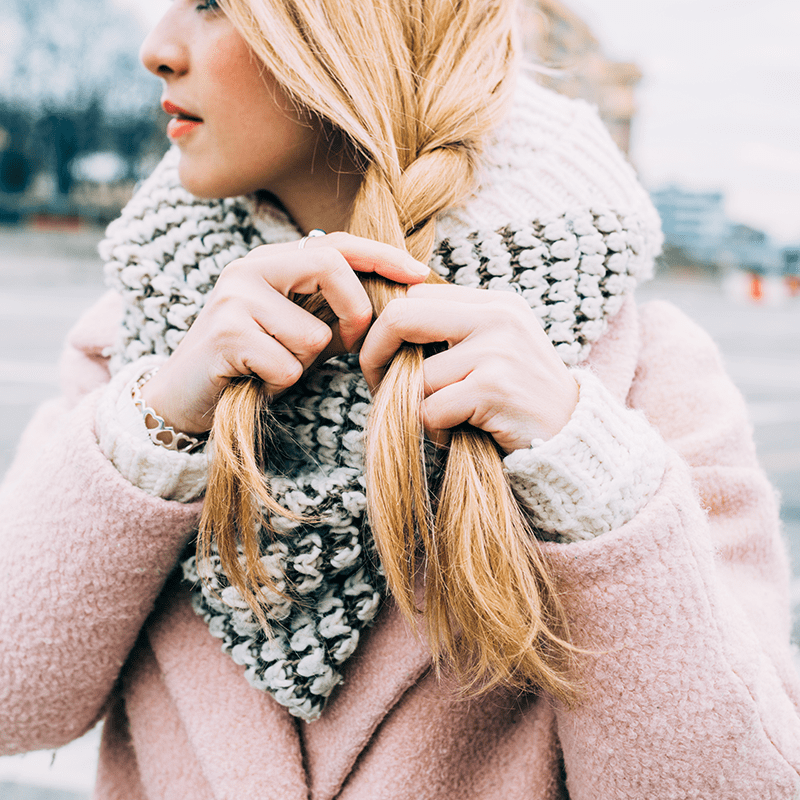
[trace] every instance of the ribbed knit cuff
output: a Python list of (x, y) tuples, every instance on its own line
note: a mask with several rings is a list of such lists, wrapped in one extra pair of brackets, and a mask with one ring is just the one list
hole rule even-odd
[(658, 433), (639, 412), (625, 407), (613, 397), (594, 374), (585, 369), (575, 369), (570, 371), (580, 385), (580, 397), (572, 416), (565, 427), (549, 441), (534, 440), (530, 448), (513, 452), (503, 460), (511, 485), (518, 497), (531, 512), (538, 527), (562, 541), (586, 540), (619, 527), (633, 519), (659, 487), (666, 466), (666, 446)]
[(100, 449), (125, 479), (150, 495), (181, 502), (192, 502), (202, 495), (206, 488), (209, 458), (206, 452), (187, 453), (169, 450), (152, 442), (141, 414), (134, 404), (132, 397), (132, 386), (144, 373), (163, 362), (163, 358), (150, 356), (140, 359), (125, 366), (109, 383), (97, 407), (96, 430)]

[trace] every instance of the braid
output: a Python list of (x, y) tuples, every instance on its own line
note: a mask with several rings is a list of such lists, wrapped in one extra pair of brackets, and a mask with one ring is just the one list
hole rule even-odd
[[(274, 75), (309, 108), (343, 130), (367, 162), (352, 210), (349, 232), (405, 248), (419, 261), (429, 262), (434, 245), (436, 220), (441, 213), (465, 202), (474, 189), (482, 142), (505, 110), (513, 78), (513, 0), (338, 0), (283, 0), (270, 20), (270, 39), (248, 27), (237, 2), (227, 0), (223, 6)], [(452, 664), (465, 691), (482, 691), (500, 683), (528, 687), (533, 684), (571, 704), (578, 690), (572, 675), (576, 650), (568, 641), (566, 619), (542, 554), (505, 478), (498, 449), (489, 435), (469, 426), (454, 431), (435, 511), (427, 484), (420, 409), (424, 396), (422, 346), (405, 344), (392, 361), (373, 401), (366, 432), (366, 477), (370, 523), (393, 596), (413, 625), (418, 618), (414, 590), (418, 541), (425, 547), (425, 614), (428, 636), (437, 665)], [(260, 473), (242, 466), (245, 451), (253, 448), (269, 400), (259, 382), (250, 380), (231, 389), (251, 399), (223, 405), (227, 388), (216, 413), (212, 437), (217, 444), (197, 549), (207, 554), (211, 540), (241, 543), (246, 559), (244, 570), (231, 546), (219, 547), (223, 569), (264, 623), (263, 590), (276, 587), (254, 554), (259, 534), (251, 509), (256, 496), (269, 514), (281, 514)], [(405, 287), (368, 275), (362, 280), (377, 316), (392, 298), (405, 295)], [(320, 296), (296, 300), (328, 323), (336, 319)], [(295, 43), (297, 62), (287, 67), (269, 42)], [(365, 49), (363, 40), (375, 32), (376, 45)], [(319, 6), (325, 7), (327, 26), (321, 24)], [(444, 282), (433, 271), (428, 282)], [(231, 430), (241, 437), (231, 445)], [(222, 416), (238, 418), (234, 426)]]

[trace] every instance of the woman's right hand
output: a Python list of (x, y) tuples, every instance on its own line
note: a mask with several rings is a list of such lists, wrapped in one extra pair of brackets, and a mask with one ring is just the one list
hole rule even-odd
[[(413, 259), (405, 250), (340, 232), (308, 239), (302, 250), (296, 242), (261, 246), (224, 268), (203, 309), (173, 354), (141, 390), (143, 401), (176, 430), (189, 434), (205, 432), (212, 427), (214, 407), (224, 386), (234, 377), (258, 375), (273, 395), (290, 388), (320, 356), (353, 350), (372, 322), (373, 308), (355, 272), (375, 273), (399, 283), (412, 284), (423, 282), (429, 273), (428, 267)], [(292, 293), (313, 294), (320, 291), (339, 321), (332, 328), (288, 299)]]

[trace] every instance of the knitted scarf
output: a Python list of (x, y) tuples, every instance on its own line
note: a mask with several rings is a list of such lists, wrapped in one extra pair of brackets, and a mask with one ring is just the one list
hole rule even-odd
[[(317, 521), (306, 525), (274, 517), (275, 537), (264, 537), (262, 560), (282, 594), (264, 593), (270, 610), (270, 631), (264, 632), (235, 588), (228, 583), (216, 555), (201, 565), (188, 552), (182, 563), (184, 577), (191, 583), (193, 605), (254, 687), (269, 693), (292, 714), (308, 721), (318, 718), (362, 632), (374, 620), (387, 590), (365, 515), (362, 433), (371, 398), (354, 356), (337, 357), (307, 375), (278, 401), (272, 409), (279, 424), (268, 470), (273, 497), (286, 508)], [(588, 110), (522, 82), (525, 89), (508, 121), (489, 145), (482, 188), (465, 208), (444, 217), (431, 267), (451, 283), (519, 293), (529, 302), (567, 366), (582, 362), (638, 280), (648, 273), (661, 237), (651, 204)], [(278, 207), (258, 205), (248, 196), (209, 201), (196, 199), (180, 186), (177, 173), (178, 151), (169, 153), (108, 230), (100, 249), (106, 264), (107, 282), (123, 296), (124, 315), (112, 359), (112, 371), (150, 353), (169, 356), (192, 324), (223, 268), (258, 245), (294, 240), (302, 234)], [(623, 199), (602, 196), (593, 206), (574, 201), (575, 191), (563, 192), (571, 206), (543, 211), (534, 193), (519, 193), (526, 169), (545, 181), (555, 145), (530, 141), (569, 112), (582, 118), (584, 138), (594, 147), (576, 146), (574, 160), (579, 167), (589, 152), (593, 166), (611, 170), (627, 193)], [(493, 221), (505, 214), (502, 226), (482, 227), (475, 220)], [(567, 180), (586, 182), (586, 168)]]

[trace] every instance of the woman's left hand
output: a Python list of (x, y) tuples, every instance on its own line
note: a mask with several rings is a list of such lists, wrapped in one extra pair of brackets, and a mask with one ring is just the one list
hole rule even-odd
[(373, 324), (361, 347), (360, 364), (371, 391), (375, 391), (391, 358), (404, 342), (420, 343), (446, 342), (449, 348), (424, 360), (426, 394), (422, 409), (423, 423), (429, 436), (439, 444), (448, 440), (448, 429), (466, 422), (489, 433), (506, 453), (528, 447), (534, 438), (549, 439), (566, 425), (578, 401), (578, 387), (527, 303), (518, 295), (509, 292), (475, 289), (451, 285), (422, 284), (410, 287), (405, 298), (392, 300)]

